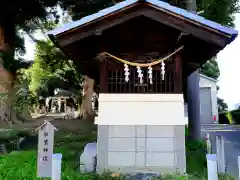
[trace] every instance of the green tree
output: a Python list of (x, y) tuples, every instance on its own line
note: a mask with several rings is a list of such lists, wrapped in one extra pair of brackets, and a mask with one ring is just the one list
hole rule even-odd
[(81, 81), (81, 76), (80, 72), (78, 72), (76, 67), (72, 61), (67, 59), (60, 50), (55, 47), (51, 41), (47, 40), (48, 41), (39, 41), (36, 45), (36, 50), (34, 63), (31, 68), (25, 70), (25, 74), (29, 82), (29, 88), (32, 93), (37, 96), (47, 97), (48, 96), (52, 96), (55, 88), (61, 88), (75, 92), (77, 91), (80, 92), (81, 86), (80, 87)]
[(75, 0), (70, 1), (68, 0), (61, 0), (60, 5), (63, 9), (68, 11), (71, 16), (73, 20), (78, 20), (83, 17), (97, 12), (98, 11), (110, 6), (122, 1), (124, 0), (97, 0), (87, 1), (79, 0), (81, 1)]
[(208, 62), (204, 64), (202, 68), (200, 69), (200, 73), (204, 74), (205, 75), (214, 79), (218, 79), (218, 78), (220, 75), (220, 70), (218, 64), (216, 60), (216, 58), (212, 58), (212, 59), (208, 61)]
[[(43, 20), (38, 18), (28, 24), (32, 29), (36, 29), (42, 34), (43, 38), (42, 40), (37, 40), (30, 34), (32, 40), (36, 42), (34, 62), (29, 69), (25, 69), (21, 71), (21, 78), (28, 82), (28, 100), (23, 102), (39, 104), (40, 99), (37, 97), (44, 97), (53, 96), (55, 88), (61, 88), (69, 90), (75, 92), (76, 94), (80, 92), (81, 86), (81, 75), (72, 61), (67, 59), (67, 58), (59, 49), (55, 47), (53, 43), (45, 37), (45, 32), (49, 30), (54, 28), (62, 23), (67, 23), (70, 19), (69, 14), (64, 14), (57, 19), (54, 17), (49, 17)], [(25, 106), (19, 105), (19, 107), (25, 107), (25, 111), (21, 111), (25, 112), (24, 119), (30, 119), (29, 114), (26, 109), (26, 104), (23, 105)], [(19, 103), (23, 103), (21, 96), (18, 96)]]
[[(190, 9), (199, 11), (204, 10), (204, 13), (202, 14), (201, 15), (210, 20), (212, 20), (221, 24), (230, 26), (234, 26), (234, 13), (238, 12), (239, 9), (238, 0), (194, 0), (196, 1), (190, 0), (192, 1), (186, 0), (163, 0), (181, 8), (187, 9), (187, 7)], [(97, 0), (87, 1), (71, 0), (73, 1), (65, 0), (61, 0), (60, 5), (63, 9), (68, 10), (70, 14), (73, 18), (73, 20), (77, 20), (87, 15), (92, 14), (100, 10), (113, 5), (115, 3), (123, 1), (124, 0)]]
[(224, 101), (224, 99), (219, 98), (217, 99), (218, 105), (218, 111), (219, 113), (223, 111), (227, 111), (228, 110), (228, 106)]
[(36, 98), (34, 95), (35, 94), (30, 93), (29, 88), (27, 77), (25, 74), (26, 69), (20, 69), (17, 74), (18, 74), (17, 77), (19, 84), (19, 85), (16, 92), (16, 99), (15, 106), (13, 106), (13, 110), (14, 110), (18, 119), (24, 122), (25, 121), (32, 120), (32, 115), (31, 117), (30, 111), (31, 105), (29, 108), (29, 105), (35, 104)]
[(204, 9), (204, 13), (201, 15), (207, 19), (214, 21), (227, 26), (234, 27), (234, 14), (238, 12), (239, 12), (239, 1), (237, 0), (197, 0), (197, 7), (199, 11)]
[(1, 117), (4, 118), (4, 117), (17, 123), (17, 119), (14, 114), (13, 104), (16, 99), (17, 81), (17, 74), (18, 70), (24, 67), (26, 63), (21, 59), (15, 57), (19, 54), (24, 53), (24, 45), (23, 40), (20, 36), (18, 32), (21, 30), (25, 32), (30, 35), (34, 29), (30, 26), (31, 22), (37, 18), (41, 19), (45, 19), (50, 12), (52, 15), (52, 12), (47, 10), (47, 7), (52, 7), (57, 4), (57, 0), (23, 0), (15, 1), (9, 0), (11, 1), (2, 1), (0, 8), (0, 48), (1, 62), (6, 70), (10, 73), (11, 77), (9, 86), (7, 86), (7, 102), (4, 103), (4, 107), (1, 113)]

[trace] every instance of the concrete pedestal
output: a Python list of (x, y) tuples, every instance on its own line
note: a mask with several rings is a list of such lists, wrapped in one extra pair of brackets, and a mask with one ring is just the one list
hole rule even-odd
[(183, 98), (181, 94), (164, 95), (164, 94), (151, 95), (145, 94), (100, 94), (99, 101), (99, 115), (96, 121), (98, 125), (97, 154), (97, 171), (109, 170), (115, 172), (133, 173), (136, 172), (150, 172), (173, 173), (177, 171), (184, 173), (186, 172), (185, 143), (185, 128), (186, 120), (184, 117), (184, 109)]

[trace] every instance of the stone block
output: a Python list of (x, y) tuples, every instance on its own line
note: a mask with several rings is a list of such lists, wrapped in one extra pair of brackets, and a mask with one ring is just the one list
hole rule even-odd
[(133, 125), (109, 125), (109, 137), (135, 137), (135, 126)]
[(146, 135), (146, 126), (144, 125), (136, 125), (136, 137), (145, 137)]
[(135, 151), (135, 138), (109, 138), (108, 141), (108, 151)]
[(137, 153), (139, 151), (146, 151), (146, 138), (136, 138), (136, 149)]
[(175, 133), (174, 135), (174, 126), (160, 125), (147, 125), (147, 137), (174, 137)]
[(108, 166), (113, 167), (120, 167), (135, 166), (135, 152), (108, 152)]
[(136, 155), (136, 166), (143, 167), (145, 166), (145, 159), (146, 161), (145, 156), (145, 152), (137, 152)]
[(174, 152), (165, 153), (155, 152), (147, 152), (146, 155), (146, 166), (153, 167), (174, 167), (175, 165), (175, 156)]
[(149, 152), (159, 152), (174, 151), (174, 138), (146, 138), (146, 150)]

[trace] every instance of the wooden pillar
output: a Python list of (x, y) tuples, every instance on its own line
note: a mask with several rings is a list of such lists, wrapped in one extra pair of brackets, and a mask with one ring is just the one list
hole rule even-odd
[[(105, 56), (106, 55), (101, 55), (100, 58), (101, 65), (100, 66), (100, 93), (107, 93), (108, 89), (107, 78), (107, 62)], [(104, 44), (104, 39), (101, 34), (99, 37), (99, 41), (100, 53), (102, 53), (106, 52), (105, 43)]]
[(100, 93), (106, 93), (108, 91), (107, 76), (107, 62), (104, 61), (104, 63), (103, 61), (100, 67)]
[(0, 24), (0, 52), (3, 52), (5, 48), (4, 37), (4, 31), (2, 26)]
[(177, 93), (181, 93), (183, 92), (182, 83), (182, 59), (180, 53), (177, 53), (174, 58), (175, 66), (175, 72), (174, 87), (174, 92)]
[[(9, 86), (9, 82), (7, 74), (8, 74), (3, 66), (3, 63), (2, 54), (4, 51), (4, 33), (3, 28), (0, 24), (0, 87), (1, 85), (0, 90), (1, 92), (0, 93), (4, 93), (8, 91), (9, 87), (7, 86)], [(4, 106), (4, 104), (1, 104), (0, 106)]]

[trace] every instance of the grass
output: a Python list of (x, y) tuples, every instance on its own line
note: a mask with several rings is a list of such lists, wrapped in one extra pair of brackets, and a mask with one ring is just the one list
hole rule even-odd
[(186, 154), (187, 168), (187, 172), (197, 177), (201, 177), (206, 176), (207, 169), (206, 164), (206, 156), (205, 158), (206, 147), (205, 143), (201, 141), (193, 141), (187, 140), (186, 143)]
[[(86, 143), (91, 142), (96, 140), (96, 133), (87, 134), (75, 133), (57, 132), (55, 136), (55, 142), (54, 153), (62, 153), (63, 155), (62, 173), (63, 179), (67, 180), (71, 177), (70, 179), (80, 179), (74, 177), (78, 175), (79, 169), (78, 165), (79, 161), (79, 157)], [(5, 180), (15, 180), (13, 179), (19, 180), (36, 179), (36, 166), (37, 148), (25, 151), (14, 151), (9, 154), (5, 156), (0, 157), (0, 180), (4, 179)]]
[[(205, 141), (196, 141), (188, 140), (188, 138), (186, 138), (186, 152), (187, 170), (188, 174), (191, 174), (197, 177), (205, 177), (207, 174), (206, 159), (205, 155), (206, 149), (207, 148), (205, 143), (203, 142)], [(188, 137), (188, 129), (186, 126), (185, 131), (185, 136)]]
[[(62, 180), (106, 180), (123, 179), (123, 177), (110, 177), (108, 173), (100, 176), (95, 174), (79, 174), (79, 158), (82, 151), (85, 145), (89, 142), (96, 141), (96, 131), (94, 130), (89, 133), (71, 133), (60, 131), (56, 133), (55, 138), (55, 142), (54, 153), (63, 153), (62, 174)], [(14, 151), (9, 154), (5, 156), (0, 156), (0, 180), (36, 180), (36, 168), (37, 146), (36, 148), (24, 151)], [(206, 163), (204, 151), (205, 145), (201, 142), (193, 142), (187, 141), (186, 145), (187, 155), (187, 171), (189, 175), (189, 179), (195, 180), (203, 180), (206, 175)], [(186, 176), (167, 175), (164, 177), (160, 177), (156, 179), (161, 180), (167, 179), (170, 180), (187, 180)], [(233, 180), (231, 179), (227, 179), (225, 176), (221, 176), (220, 180)], [(16, 133), (12, 133), (11, 135), (16, 135)]]

